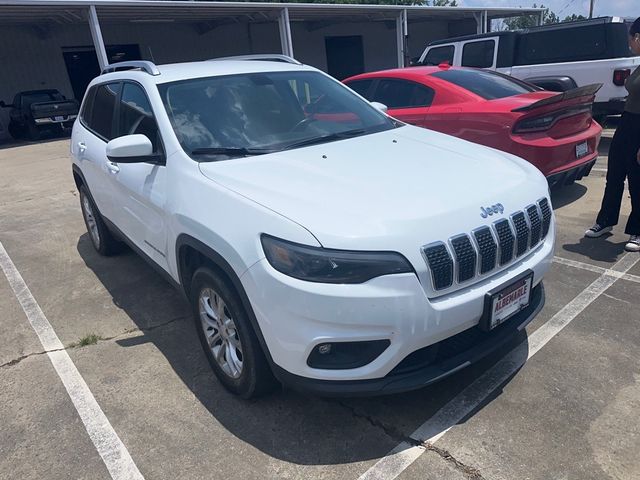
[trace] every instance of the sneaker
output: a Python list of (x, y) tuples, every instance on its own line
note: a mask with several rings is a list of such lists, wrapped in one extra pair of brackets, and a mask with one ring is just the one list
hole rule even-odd
[(613, 226), (606, 226), (604, 227), (596, 223), (596, 224), (589, 229), (585, 232), (585, 236), (589, 238), (596, 238), (601, 236), (607, 233), (612, 231)]
[(629, 252), (640, 252), (640, 235), (631, 235), (628, 242), (625, 247), (625, 250)]

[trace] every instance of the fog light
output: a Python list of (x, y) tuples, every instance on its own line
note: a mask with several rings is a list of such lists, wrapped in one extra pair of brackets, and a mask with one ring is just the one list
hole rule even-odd
[(348, 369), (357, 368), (368, 364), (377, 358), (390, 344), (390, 339), (353, 342), (336, 342), (319, 344), (314, 347), (308, 358), (307, 363), (311, 368), (326, 369)]

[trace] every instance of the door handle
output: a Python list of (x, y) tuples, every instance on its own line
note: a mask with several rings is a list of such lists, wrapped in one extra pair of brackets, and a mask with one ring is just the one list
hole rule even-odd
[(85, 143), (83, 142), (78, 142), (77, 146), (78, 144), (79, 153), (83, 154), (86, 150), (87, 147)]
[(120, 169), (117, 163), (111, 162), (107, 162), (107, 168), (110, 172), (114, 173), (118, 173), (120, 170)]

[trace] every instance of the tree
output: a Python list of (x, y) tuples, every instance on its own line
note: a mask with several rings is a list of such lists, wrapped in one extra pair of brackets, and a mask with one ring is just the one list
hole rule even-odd
[(432, 0), (431, 4), (429, 1), (430, 0), (426, 0), (425, 5), (440, 6), (442, 6), (457, 7), (458, 5), (456, 0)]

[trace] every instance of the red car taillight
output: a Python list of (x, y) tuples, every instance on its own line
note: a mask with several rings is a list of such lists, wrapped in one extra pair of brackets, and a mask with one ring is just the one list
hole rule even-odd
[(518, 121), (513, 128), (513, 133), (518, 134), (540, 132), (549, 130), (560, 120), (570, 117), (588, 114), (590, 120), (592, 112), (592, 108), (591, 105), (580, 105), (563, 109), (545, 114), (546, 115), (526, 117)]
[(614, 71), (613, 78), (613, 83), (617, 86), (624, 86), (627, 79), (631, 74), (631, 70), (629, 69), (619, 69)]

